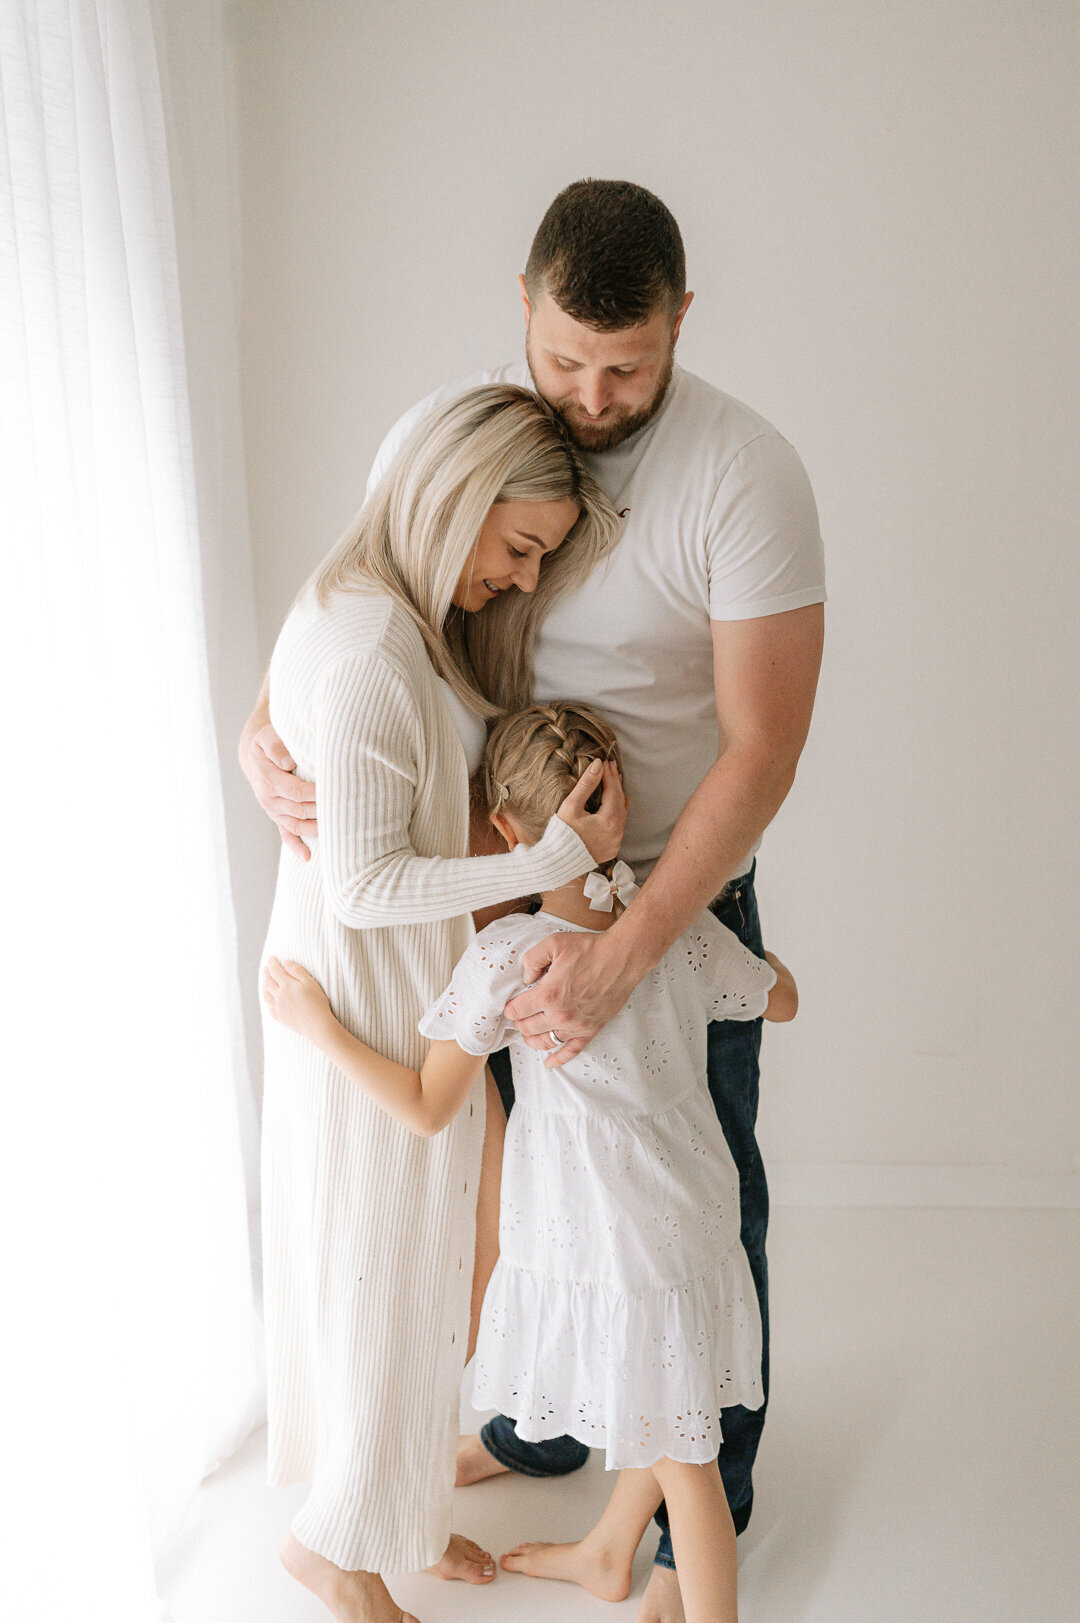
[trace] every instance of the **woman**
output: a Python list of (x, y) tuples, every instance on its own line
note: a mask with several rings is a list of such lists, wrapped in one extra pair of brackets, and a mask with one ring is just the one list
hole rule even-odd
[[(468, 394), (419, 425), (348, 533), (298, 599), (281, 632), (270, 667), (270, 717), (302, 775), (318, 783), (320, 832), (308, 863), (283, 852), (265, 953), (308, 964), (351, 1032), (406, 1065), (420, 1065), (426, 1046), (416, 1022), (447, 981), (471, 934), (468, 912), (566, 882), (617, 852), (626, 807), (612, 768), (577, 785), (535, 846), (510, 854), (468, 858), (468, 780), (484, 743), (484, 720), (527, 703), (535, 626), (558, 592), (583, 580), (618, 537), (618, 518), (542, 400), (521, 388), (487, 387)], [(271, 1484), (312, 1483), (282, 1551), (288, 1569), (347, 1622), (396, 1623), (400, 1615), (378, 1573), (422, 1569), (440, 1560), (448, 1546), (459, 1380), (465, 1354), (484, 1113), (483, 1088), (436, 1138), (419, 1139), (381, 1112), (313, 1048), (274, 1022), (267, 1022), (263, 1173)], [(601, 809), (589, 815), (584, 805), (603, 782)]]

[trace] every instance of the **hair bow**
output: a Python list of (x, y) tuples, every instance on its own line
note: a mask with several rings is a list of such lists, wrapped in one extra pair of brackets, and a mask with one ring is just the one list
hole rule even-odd
[(639, 888), (635, 882), (632, 869), (621, 859), (615, 863), (610, 880), (597, 870), (586, 875), (583, 894), (590, 899), (590, 910), (609, 912), (613, 909), (613, 900), (616, 896), (624, 906), (629, 904), (638, 893)]

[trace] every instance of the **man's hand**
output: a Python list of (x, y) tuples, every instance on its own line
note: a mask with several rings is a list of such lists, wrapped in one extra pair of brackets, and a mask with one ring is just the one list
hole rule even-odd
[[(529, 985), (505, 1006), (503, 1014), (512, 1019), (530, 1047), (547, 1053), (546, 1068), (556, 1068), (577, 1055), (624, 1004), (637, 983), (617, 942), (610, 944), (615, 930), (596, 936), (560, 933), (547, 937), (526, 953), (522, 961), (522, 973)], [(552, 1043), (551, 1033), (557, 1033), (558, 1042)]]
[(274, 729), (257, 709), (242, 736), (239, 753), (240, 765), (262, 808), (278, 827), (283, 843), (305, 862), (312, 854), (304, 842), (317, 836), (315, 785), (296, 776), (294, 762)]

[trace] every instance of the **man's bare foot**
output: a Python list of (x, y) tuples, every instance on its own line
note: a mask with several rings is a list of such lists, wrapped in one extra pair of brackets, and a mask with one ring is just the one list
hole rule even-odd
[(563, 1544), (535, 1542), (522, 1544), (502, 1556), (500, 1563), (505, 1570), (523, 1573), (530, 1576), (577, 1583), (595, 1596), (608, 1601), (621, 1601), (630, 1593), (632, 1553), (619, 1555), (608, 1546), (590, 1542), (588, 1537), (581, 1541)]
[(486, 1448), (478, 1434), (458, 1438), (455, 1487), (467, 1486), (495, 1475), (505, 1473), (508, 1468), (495, 1459)]
[(685, 1615), (681, 1599), (677, 1574), (673, 1569), (658, 1565), (654, 1565), (637, 1614), (637, 1623), (685, 1623)]
[(483, 1584), (489, 1583), (495, 1577), (496, 1569), (492, 1556), (473, 1541), (452, 1533), (446, 1550), (439, 1561), (427, 1569), (430, 1573), (445, 1579), (460, 1579), (470, 1583)]
[(289, 1531), (280, 1552), (282, 1562), (289, 1574), (321, 1600), (338, 1623), (419, 1623), (413, 1614), (404, 1612), (394, 1602), (381, 1577), (374, 1573), (345, 1571), (305, 1547)]

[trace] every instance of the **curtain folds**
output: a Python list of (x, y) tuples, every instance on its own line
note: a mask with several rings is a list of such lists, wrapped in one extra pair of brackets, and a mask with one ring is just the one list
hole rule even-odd
[(3, 538), (0, 681), (7, 836), (0, 851), (5, 898), (5, 1126), (1, 1169), (7, 1318), (6, 1477), (20, 1487), (19, 1556), (0, 1572), (0, 1613), (27, 1622), (73, 1617), (140, 1623), (158, 1616), (152, 1556), (175, 1532), (201, 1479), (258, 1420), (259, 1372), (236, 1098), (243, 1052), (221, 791), (208, 683), (192, 458), (171, 204), (157, 66), (146, 0), (0, 0), (0, 528)]

